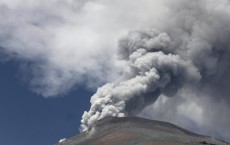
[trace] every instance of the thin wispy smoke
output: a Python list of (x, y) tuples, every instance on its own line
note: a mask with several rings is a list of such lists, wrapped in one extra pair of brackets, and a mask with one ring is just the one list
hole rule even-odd
[[(34, 0), (27, 2), (23, 0), (16, 1), (12, 0), (0, 0), (0, 18), (5, 21), (0, 21), (0, 61), (4, 63), (11, 60), (18, 61), (21, 73), (31, 90), (45, 97), (52, 97), (64, 94), (79, 85), (94, 89), (102, 85), (91, 98), (91, 109), (83, 114), (81, 130), (86, 130), (101, 118), (108, 116), (116, 116), (120, 117), (136, 115), (149, 118), (174, 122), (187, 128), (230, 140), (229, 116), (230, 102), (229, 91), (230, 73), (230, 54), (229, 50), (230, 26), (230, 2), (226, 0), (198, 0), (194, 1), (184, 0), (131, 0), (56, 0), (52, 1)], [(193, 129), (194, 124), (199, 127)]]

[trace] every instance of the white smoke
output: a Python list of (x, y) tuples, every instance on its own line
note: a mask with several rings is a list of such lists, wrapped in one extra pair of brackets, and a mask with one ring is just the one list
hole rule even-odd
[(189, 61), (182, 59), (179, 55), (175, 55), (169, 52), (174, 50), (171, 40), (167, 34), (151, 30), (145, 31), (136, 31), (131, 33), (120, 41), (121, 54), (126, 62), (128, 71), (124, 73), (124, 79), (117, 82), (107, 84), (98, 89), (97, 93), (91, 98), (91, 107), (89, 112), (85, 112), (82, 118), (82, 124), (83, 130), (85, 130), (92, 126), (98, 120), (107, 116), (116, 116), (121, 117), (136, 113), (140, 111), (146, 106), (155, 101), (160, 94), (164, 93), (172, 95), (182, 86), (186, 83), (189, 83), (199, 81), (200, 75), (195, 66)]
[[(40, 0), (32, 0), (28, 1), (22, 0), (0, 0), (0, 6), (1, 10), (0, 17), (2, 20), (0, 23), (0, 45), (1, 61), (7, 61), (12, 60), (17, 61), (20, 65), (20, 69), (23, 73), (26, 82), (33, 91), (43, 96), (48, 97), (61, 95), (66, 93), (78, 85), (82, 85), (94, 89), (106, 82), (113, 81), (120, 72), (121, 69), (120, 64), (116, 59), (116, 47), (117, 41), (121, 35), (132, 29), (144, 26), (150, 25), (150, 21), (147, 16), (154, 12), (156, 18), (158, 7), (154, 5), (160, 2), (152, 2), (148, 0), (131, 2), (128, 0), (120, 0), (116, 1), (110, 0), (54, 0), (50, 1)], [(146, 9), (141, 8), (146, 6)], [(134, 12), (127, 12), (129, 10)]]
[(124, 79), (117, 82), (107, 84), (100, 88), (98, 90), (96, 94), (91, 97), (91, 107), (89, 112), (85, 112), (82, 118), (82, 129), (86, 130), (93, 125), (98, 120), (108, 116), (112, 116), (123, 117), (131, 114), (135, 114), (141, 110), (146, 106), (154, 102), (160, 94), (165, 93), (171, 96), (182, 86), (187, 83), (195, 82), (200, 80), (200, 74), (196, 67), (188, 60), (182, 59), (179, 55), (168, 53), (174, 49), (170, 37), (165, 33), (161, 33), (151, 30), (146, 31), (136, 31), (131, 33), (120, 41), (121, 54), (125, 61), (127, 61), (127, 71), (124, 75)]
[(63, 138), (59, 140), (59, 143), (61, 143), (65, 142), (66, 138)]
[[(195, 123), (204, 132), (212, 135), (216, 132), (227, 139), (230, 135), (230, 120), (229, 116), (230, 102), (229, 92), (230, 72), (230, 54), (229, 50), (230, 26), (230, 0), (198, 0), (194, 1), (184, 0), (115, 0), (54, 0), (50, 1), (40, 0), (0, 0), (0, 16), (1, 20), (0, 25), (0, 62), (6, 62), (11, 60), (17, 61), (24, 77), (31, 90), (45, 97), (57, 96), (67, 93), (80, 84), (90, 88), (96, 88), (107, 82), (93, 96), (91, 100), (92, 105), (89, 111), (84, 113), (82, 121), (82, 129), (85, 130), (93, 125), (97, 120), (107, 116), (116, 116), (121, 117), (125, 116), (138, 115), (150, 118), (160, 119), (173, 122), (196, 131), (188, 121), (180, 121), (185, 118)], [(118, 49), (117, 48), (117, 41), (120, 37)], [(126, 32), (131, 32), (121, 38)]]
[[(86, 130), (101, 118), (108, 116), (123, 116), (136, 115), (143, 110), (141, 117), (156, 118), (168, 121), (170, 120), (170, 112), (174, 112), (171, 121), (197, 131), (198, 130), (190, 127), (193, 125), (180, 121), (175, 121), (181, 118), (186, 118), (197, 124), (200, 132), (210, 134), (221, 138), (229, 139), (229, 126), (230, 120), (224, 116), (229, 116), (228, 110), (230, 101), (229, 96), (229, 87), (228, 83), (230, 79), (229, 75), (230, 55), (229, 50), (230, 45), (229, 41), (230, 31), (230, 2), (226, 0), (213, 1), (207, 0), (202, 0), (189, 2), (185, 0), (177, 0), (179, 1), (167, 2), (168, 10), (168, 14), (164, 15), (161, 20), (160, 25), (154, 24), (153, 26), (161, 31), (149, 30), (140, 30), (129, 33), (126, 37), (122, 38), (119, 43), (119, 54), (120, 58), (126, 61), (126, 69), (124, 73), (118, 81), (104, 85), (93, 96), (91, 100), (91, 107), (89, 111), (84, 113), (82, 119), (82, 131)], [(149, 107), (143, 111), (144, 108), (151, 104), (155, 105), (154, 103), (160, 95), (171, 96), (178, 96), (172, 104), (155, 107)], [(152, 109), (165, 108), (162, 114), (167, 114), (165, 118), (161, 118), (159, 112)], [(181, 93), (188, 85), (191, 90), (185, 93)], [(218, 114), (219, 110), (224, 114)], [(222, 121), (222, 125), (218, 124)]]

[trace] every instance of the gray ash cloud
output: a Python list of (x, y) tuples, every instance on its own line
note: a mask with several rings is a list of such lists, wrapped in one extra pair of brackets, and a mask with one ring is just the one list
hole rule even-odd
[(205, 132), (215, 136), (215, 132), (227, 138), (230, 136), (230, 115), (229, 111), (230, 69), (229, 45), (230, 31), (230, 0), (198, 0), (194, 1), (184, 0), (115, 0), (56, 0), (52, 1), (36, 0), (27, 1), (23, 0), (0, 0), (1, 11), (0, 16), (4, 21), (0, 21), (0, 62), (5, 63), (12, 60), (17, 61), (20, 66), (22, 77), (30, 89), (34, 92), (45, 97), (53, 97), (65, 94), (79, 85), (94, 90), (105, 83), (92, 97), (90, 110), (84, 113), (82, 120), (82, 129), (85, 130), (93, 125), (97, 120), (107, 116), (116, 116), (120, 117), (141, 115), (144, 117), (164, 120), (173, 122), (189, 128), (195, 124)]
[[(229, 50), (230, 43), (229, 39), (230, 33), (230, 10), (229, 12), (230, 2), (225, 0), (221, 1), (214, 1), (202, 0), (189, 2), (185, 0), (180, 0), (171, 2), (166, 1), (167, 13), (163, 15), (161, 19), (149, 29), (144, 29), (133, 31), (120, 39), (118, 57), (126, 63), (122, 76), (117, 81), (106, 84), (98, 89), (98, 90), (92, 97), (90, 110), (84, 113), (82, 120), (82, 129), (85, 130), (93, 125), (98, 120), (107, 116), (116, 116), (120, 117), (137, 115), (147, 107), (153, 105), (157, 101), (159, 96), (175, 97), (180, 104), (171, 104), (167, 106), (160, 106), (159, 108), (166, 108), (163, 113), (171, 112), (166, 109), (173, 109), (177, 115), (173, 118), (180, 115), (194, 122), (210, 131), (212, 129), (218, 132), (223, 131), (226, 137), (230, 132), (217, 124), (219, 119), (226, 127), (230, 122), (230, 120), (223, 116), (229, 116), (228, 110), (229, 106), (229, 75), (230, 55)], [(201, 115), (201, 117), (193, 117), (188, 114), (184, 115), (187, 106), (180, 105), (188, 103), (194, 104), (193, 112)], [(149, 116), (161, 117), (155, 115), (159, 112), (152, 110), (155, 114), (151, 115), (151, 109), (149, 109)], [(184, 109), (184, 113), (179, 111), (178, 106)], [(216, 125), (218, 129), (210, 126)], [(173, 108), (172, 105), (179, 105)], [(222, 112), (222, 114), (217, 113)]]

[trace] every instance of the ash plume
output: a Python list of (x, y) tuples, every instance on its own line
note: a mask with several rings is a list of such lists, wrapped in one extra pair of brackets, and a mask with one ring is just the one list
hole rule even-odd
[[(228, 93), (229, 87), (228, 83), (230, 79), (229, 72), (229, 54), (230, 18), (230, 2), (225, 0), (213, 1), (205, 0), (201, 0), (189, 2), (185, 0), (179, 0), (171, 2), (167, 1), (168, 12), (161, 19), (159, 23), (153, 24), (152, 29), (132, 31), (126, 36), (120, 39), (118, 56), (126, 63), (124, 72), (117, 81), (106, 84), (97, 90), (91, 99), (91, 107), (89, 111), (83, 113), (81, 129), (83, 131), (88, 129), (98, 120), (108, 116), (116, 116), (118, 117), (138, 115), (143, 109), (157, 101), (159, 96), (163, 95), (169, 97), (183, 95), (183, 99), (176, 97), (180, 103), (189, 103), (196, 107), (193, 111), (198, 114), (203, 115), (196, 118), (191, 116), (182, 114), (181, 116), (196, 122), (200, 125), (217, 130), (215, 127), (211, 127), (219, 119), (228, 127), (230, 119), (220, 119), (219, 114), (214, 110), (215, 106), (209, 107), (207, 103), (218, 101), (226, 103), (217, 103), (217, 106), (225, 105), (223, 112), (227, 116), (230, 101)], [(173, 103), (166, 107), (165, 113), (170, 112), (166, 109), (173, 109), (176, 114), (180, 112), (177, 106), (173, 108)], [(200, 102), (194, 101), (194, 97), (188, 97), (197, 94), (196, 98), (206, 98)], [(193, 91), (186, 91), (191, 94), (180, 94), (188, 87)], [(230, 133), (221, 127), (219, 131), (224, 130), (225, 135)], [(183, 106), (184, 112), (187, 106)], [(151, 108), (149, 114), (151, 118)]]
[(194, 83), (200, 80), (201, 77), (199, 72), (195, 65), (189, 60), (185, 60), (180, 56), (172, 52), (175, 50), (173, 43), (168, 35), (154, 30), (144, 30), (140, 31), (136, 31), (129, 33), (125, 38), (121, 39), (119, 44), (120, 48), (120, 54), (122, 59), (127, 62), (127, 69), (121, 80), (113, 83), (109, 83), (101, 87), (91, 98), (91, 107), (89, 111), (84, 113), (82, 121), (82, 127), (84, 131), (98, 120), (108, 116), (121, 117), (129, 115), (134, 115), (139, 112), (148, 105), (156, 101), (157, 97), (161, 94), (166, 94), (169, 96), (173, 96), (181, 86), (187, 83)]
[[(0, 0), (0, 19), (0, 63), (6, 63), (10, 61), (16, 61), (23, 81), (28, 86), (30, 90), (44, 97), (54, 97), (64, 95), (79, 86), (94, 90), (102, 85), (92, 97), (90, 110), (83, 115), (81, 129), (86, 130), (94, 124), (97, 120), (107, 116), (139, 116), (167, 121), (177, 124), (195, 131), (199, 129), (205, 131), (201, 133), (219, 137), (219, 135), (230, 140), (230, 99), (229, 95), (230, 69), (230, 0), (115, 0), (55, 0), (51, 1), (39, 0)], [(198, 127), (194, 129), (194, 124)]]

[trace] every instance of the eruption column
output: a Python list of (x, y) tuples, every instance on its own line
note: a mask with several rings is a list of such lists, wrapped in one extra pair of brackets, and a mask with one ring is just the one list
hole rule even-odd
[(119, 55), (122, 60), (126, 61), (126, 70), (119, 80), (115, 82), (106, 84), (97, 90), (97, 92), (91, 97), (91, 107), (89, 111), (84, 113), (81, 122), (82, 122), (81, 129), (84, 131), (91, 127), (98, 120), (108, 116), (121, 117), (134, 115), (156, 100), (160, 94), (164, 94), (168, 96), (173, 96), (177, 91), (180, 88), (187, 83), (193, 83), (200, 80), (200, 74), (197, 68), (189, 60), (185, 60), (174, 52), (175, 48), (174, 44), (166, 33), (161, 33), (155, 30), (140, 30), (138, 31), (130, 32), (127, 36), (122, 38), (119, 42)]

